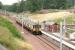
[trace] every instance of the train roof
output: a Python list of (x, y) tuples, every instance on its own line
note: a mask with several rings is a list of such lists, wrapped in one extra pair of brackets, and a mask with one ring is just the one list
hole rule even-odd
[(35, 21), (37, 20), (31, 19), (33, 18), (27, 17), (18, 16), (16, 17), (18, 20), (22, 20), (23, 18), (23, 21), (32, 25), (34, 25), (39, 24)]

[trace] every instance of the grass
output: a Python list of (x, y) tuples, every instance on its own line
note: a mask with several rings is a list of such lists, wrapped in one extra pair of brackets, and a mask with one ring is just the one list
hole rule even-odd
[[(74, 22), (75, 16), (74, 18), (75, 15), (71, 15), (65, 18), (66, 24), (71, 24), (75, 22), (75, 20)], [(61, 18), (54, 20), (58, 23), (59, 23), (64, 20)]]
[[(7, 28), (0, 26), (0, 43), (5, 46), (11, 48), (15, 50), (12, 45), (16, 46), (14, 44), (14, 40), (12, 34)], [(12, 44), (12, 42), (13, 42), (13, 43)]]
[(39, 14), (41, 13), (25, 13), (25, 17), (28, 16), (33, 19), (37, 21), (38, 23), (38, 21), (41, 22), (45, 21), (46, 19), (46, 21), (53, 20), (57, 20), (64, 17), (65, 16), (69, 16), (73, 14), (65, 11), (59, 11), (59, 12), (47, 13)]
[(26, 42), (25, 42), (22, 40), (14, 37), (12, 34), (7, 28), (0, 26), (0, 44), (4, 45), (4, 46), (10, 50), (23, 50), (21, 49), (26, 50), (34, 50), (31, 45)]
[(30, 44), (29, 44), (25, 41), (23, 39), (20, 33), (12, 24), (12, 23), (0, 16), (0, 44), (1, 44), (7, 48), (9, 49), (7, 50), (34, 50)]
[(67, 30), (68, 33), (72, 33), (75, 32), (75, 30), (72, 30), (71, 29)]
[[(67, 17), (66, 16), (65, 22), (66, 20), (66, 24), (75, 24), (74, 18), (75, 20), (75, 15), (71, 15)], [(63, 22), (62, 18), (57, 19), (55, 20), (59, 25), (62, 20)], [(75, 32), (74, 30), (67, 30), (68, 33), (72, 33)]]
[(12, 23), (5, 19), (1, 17), (0, 18), (0, 25), (9, 29), (10, 33), (11, 31), (13, 36), (18, 38), (22, 38), (20, 33), (19, 32), (12, 24)]

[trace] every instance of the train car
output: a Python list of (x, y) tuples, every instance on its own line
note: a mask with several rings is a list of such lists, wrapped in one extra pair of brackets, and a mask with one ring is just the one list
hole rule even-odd
[(19, 16), (17, 17), (16, 18), (16, 22), (21, 25), (22, 25), (22, 21), (23, 23), (24, 28), (25, 28), (29, 31), (31, 31), (33, 35), (42, 35), (41, 29), (41, 25), (37, 23), (34, 22), (28, 18), (23, 17)]

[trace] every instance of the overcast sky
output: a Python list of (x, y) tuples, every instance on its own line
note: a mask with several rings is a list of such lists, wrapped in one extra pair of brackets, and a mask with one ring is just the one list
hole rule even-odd
[(4, 5), (7, 5), (5, 4), (10, 5), (14, 3), (19, 1), (17, 0), (0, 0)]

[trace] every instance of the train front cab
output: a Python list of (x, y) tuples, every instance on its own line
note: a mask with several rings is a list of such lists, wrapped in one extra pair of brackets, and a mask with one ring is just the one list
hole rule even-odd
[(32, 34), (37, 35), (42, 35), (42, 33), (40, 29), (41, 29), (41, 25), (35, 24), (37, 25), (33, 25), (33, 29)]

